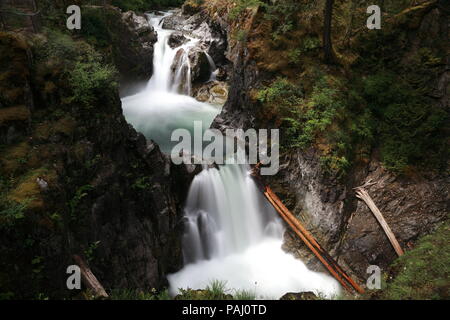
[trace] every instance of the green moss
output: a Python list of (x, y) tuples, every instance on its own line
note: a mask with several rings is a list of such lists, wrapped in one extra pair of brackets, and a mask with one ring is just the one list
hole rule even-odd
[(77, 125), (77, 123), (72, 117), (68, 116), (58, 120), (53, 126), (53, 132), (63, 134), (67, 136), (71, 136), (73, 133)]
[(141, 12), (148, 11), (154, 9), (170, 7), (179, 6), (185, 1), (183, 0), (113, 0), (112, 3), (114, 5), (125, 11), (131, 10)]
[(23, 176), (18, 184), (9, 191), (7, 198), (9, 201), (13, 201), (17, 203), (22, 205), (26, 205), (27, 209), (34, 211), (41, 210), (43, 209), (45, 204), (44, 199), (37, 181), (38, 178), (42, 178), (46, 181), (49, 182), (54, 179), (55, 175), (52, 173), (45, 169), (41, 168), (41, 169), (34, 170)]
[(25, 106), (17, 106), (13, 107), (5, 108), (0, 109), (0, 126), (4, 124), (5, 123), (13, 121), (26, 121), (29, 119), (30, 115), (29, 109)]
[(380, 72), (374, 75), (367, 77), (364, 81), (363, 95), (377, 123), (378, 141), (384, 165), (388, 168), (397, 171), (403, 171), (410, 165), (433, 167), (445, 167), (448, 156), (448, 150), (446, 146), (446, 139), (445, 129), (449, 120), (449, 113), (442, 108), (430, 106), (426, 98), (417, 90), (402, 79), (390, 73)]
[(420, 239), (412, 250), (407, 251), (403, 256), (398, 258), (392, 266), (394, 275), (392, 280), (387, 282), (387, 286), (378, 297), (382, 299), (404, 300), (439, 299), (450, 299), (450, 223), (448, 219), (435, 232)]
[(3, 150), (0, 160), (1, 165), (0, 170), (4, 175), (10, 175), (16, 173), (19, 169), (23, 167), (23, 159), (26, 159), (31, 149), (30, 145), (26, 142), (22, 142), (15, 145), (9, 147)]

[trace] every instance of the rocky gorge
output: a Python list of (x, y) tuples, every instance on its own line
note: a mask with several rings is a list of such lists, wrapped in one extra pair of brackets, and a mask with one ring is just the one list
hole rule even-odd
[[(84, 59), (96, 49), (107, 57), (91, 62), (97, 66), (106, 62), (114, 64), (120, 75), (120, 94), (125, 97), (152, 76), (154, 48), (158, 35), (144, 16), (110, 7), (103, 23), (112, 47), (96, 41), (77, 39), (0, 33), (1, 59), (0, 63), (1, 83), (0, 118), (2, 212), (9, 207), (11, 215), (2, 218), (0, 283), (4, 294), (12, 292), (18, 297), (31, 298), (40, 293), (53, 297), (64, 296), (65, 268), (72, 263), (72, 255), (79, 254), (84, 257), (97, 277), (107, 289), (131, 289), (146, 291), (167, 287), (167, 275), (182, 269), (183, 209), (191, 181), (202, 169), (198, 166), (175, 166), (154, 141), (147, 139), (125, 120), (119, 96), (119, 86), (113, 81), (105, 85), (105, 77), (91, 83), (90, 96), (77, 99), (76, 94), (77, 70), (89, 70), (90, 66), (82, 66)], [(385, 168), (377, 146), (351, 164), (345, 175), (327, 170), (322, 161), (326, 142), (319, 137), (318, 142), (305, 148), (286, 149), (281, 158), (279, 174), (264, 179), (288, 207), (349, 274), (364, 284), (367, 278), (367, 267), (374, 264), (387, 271), (397, 255), (367, 205), (355, 197), (354, 188), (364, 185), (383, 214), (405, 250), (414, 248), (417, 239), (433, 232), (440, 223), (448, 218), (450, 179), (446, 171), (417, 169), (401, 174)], [(199, 6), (193, 0), (163, 19), (162, 28), (177, 30), (168, 38), (171, 48), (178, 50), (171, 71), (182, 69), (183, 47), (189, 38), (198, 39), (198, 44), (188, 52), (189, 68), (181, 72), (189, 73), (190, 84), (180, 83), (181, 88), (191, 88), (189, 94), (198, 101), (225, 106), (211, 125), (223, 131), (228, 128), (278, 128), (282, 121), (264, 109), (257, 93), (280, 74), (289, 74), (266, 60), (272, 53), (263, 46), (269, 42), (261, 9), (248, 8), (235, 17), (229, 2), (206, 1)], [(435, 48), (426, 35), (432, 34), (445, 44), (448, 27), (445, 23), (446, 11), (437, 6), (413, 11), (415, 25), (408, 30), (398, 54), (406, 66), (413, 52), (423, 47)], [(438, 66), (429, 82), (432, 103), (442, 109), (448, 108), (448, 60)], [(288, 228), (284, 235), (284, 250), (305, 262), (310, 269), (325, 272), (321, 264)], [(309, 66), (300, 66), (294, 76), (306, 81)], [(326, 67), (329, 73), (346, 74), (338, 67)], [(88, 14), (95, 20), (100, 9), (91, 7)], [(65, 60), (55, 56), (56, 52), (66, 52)]]

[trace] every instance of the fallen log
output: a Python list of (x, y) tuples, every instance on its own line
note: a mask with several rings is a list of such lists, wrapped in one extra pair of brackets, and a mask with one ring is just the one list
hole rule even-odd
[(272, 190), (267, 186), (266, 186), (263, 193), (267, 199), (284, 220), (306, 245), (321, 262), (325, 267), (347, 291), (351, 292), (352, 288), (359, 293), (364, 293), (363, 287), (361, 287), (347, 275), (337, 263), (320, 245), (315, 239), (290, 212)]
[(360, 199), (364, 201), (372, 212), (384, 231), (398, 256), (403, 256), (404, 252), (388, 224), (384, 218), (381, 212), (376, 205), (366, 190), (359, 186), (356, 190), (356, 196)]
[(82, 280), (84, 284), (88, 289), (92, 290), (95, 296), (101, 298), (108, 298), (108, 295), (103, 287), (95, 276), (87, 265), (80, 256), (76, 255), (73, 255), (73, 258), (76, 264), (79, 266), (81, 273)]

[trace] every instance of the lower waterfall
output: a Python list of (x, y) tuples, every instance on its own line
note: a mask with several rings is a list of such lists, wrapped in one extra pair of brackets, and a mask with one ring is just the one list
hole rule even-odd
[[(227, 288), (252, 292), (259, 298), (277, 299), (287, 292), (298, 292), (311, 291), (330, 297), (339, 293), (340, 289), (338, 282), (328, 275), (308, 270), (304, 263), (282, 250), (284, 228), (281, 220), (271, 206), (263, 197), (248, 173), (249, 167), (237, 165), (225, 165), (218, 169), (212, 168), (204, 170), (194, 178), (187, 197), (184, 220), (185, 224), (185, 231), (183, 239), (184, 268), (178, 272), (168, 276), (171, 294), (175, 296), (180, 288), (203, 289), (213, 280), (226, 281)], [(172, 145), (170, 138), (172, 131), (179, 128), (192, 129), (194, 120), (201, 120), (207, 128), (219, 112), (221, 108), (200, 102), (189, 96), (190, 85), (179, 86), (181, 82), (185, 83), (190, 81), (190, 68), (188, 55), (179, 65), (177, 70), (171, 70), (177, 51), (183, 49), (186, 55), (199, 39), (191, 39), (180, 48), (173, 49), (168, 46), (168, 38), (173, 31), (161, 29), (161, 22), (170, 12), (162, 16), (149, 15), (149, 21), (158, 33), (158, 41), (155, 45), (154, 66), (154, 74), (145, 90), (135, 95), (122, 99), (124, 112), (127, 119), (136, 129), (157, 142), (165, 153), (169, 153)], [(210, 61), (212, 67), (214, 62)]]

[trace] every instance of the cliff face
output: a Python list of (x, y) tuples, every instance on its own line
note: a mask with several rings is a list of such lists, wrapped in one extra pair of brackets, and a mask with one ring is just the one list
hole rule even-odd
[(104, 8), (93, 6), (83, 6), (83, 27), (80, 31), (81, 35), (98, 50), (104, 53), (108, 58), (117, 68), (120, 74), (120, 80), (121, 84), (120, 88), (122, 96), (134, 93), (136, 86), (141, 86), (148, 81), (152, 74), (153, 70), (153, 46), (157, 40), (157, 35), (152, 26), (149, 25), (145, 16), (137, 14), (133, 11), (123, 12), (120, 9), (110, 6)]
[[(16, 298), (35, 298), (39, 296), (62, 297), (74, 294), (65, 289), (66, 268), (74, 263), (71, 256), (78, 253), (88, 262), (94, 273), (106, 288), (123, 288), (147, 290), (164, 285), (164, 275), (177, 270), (182, 262), (180, 242), (180, 210), (183, 195), (178, 186), (185, 181), (174, 172), (183, 172), (173, 166), (154, 143), (148, 142), (129, 125), (123, 117), (117, 87), (108, 70), (98, 61), (72, 59), (72, 55), (94, 57), (90, 48), (81, 42), (75, 42), (61, 35), (54, 35), (49, 39), (41, 35), (29, 39), (3, 32), (0, 36), (0, 63), (2, 82), (0, 111), (1, 153), (0, 250), (2, 257), (0, 272), (1, 293)], [(89, 72), (88, 78), (75, 78), (78, 70)], [(59, 50), (67, 50), (65, 56), (51, 56)], [(85, 89), (78, 91), (84, 81), (92, 81)]]
[[(437, 224), (447, 218), (449, 199), (449, 179), (447, 174), (433, 170), (418, 169), (406, 174), (397, 174), (384, 168), (377, 149), (372, 150), (368, 158), (354, 163), (344, 177), (326, 171), (321, 162), (322, 151), (320, 145), (296, 150), (289, 150), (282, 156), (280, 173), (272, 177), (265, 177), (265, 180), (307, 227), (319, 241), (352, 275), (358, 277), (364, 284), (367, 277), (366, 270), (369, 265), (375, 264), (386, 270), (396, 255), (385, 234), (365, 204), (357, 199), (353, 189), (371, 180), (375, 183), (366, 189), (385, 217), (401, 244), (406, 250), (413, 247), (417, 238), (434, 230)], [(205, 9), (213, 20), (228, 32), (229, 44), (227, 58), (231, 62), (230, 97), (221, 115), (217, 117), (213, 126), (223, 129), (227, 127), (243, 128), (276, 127), (280, 122), (267, 121), (267, 116), (261, 113), (260, 105), (254, 98), (254, 92), (263, 82), (274, 78), (273, 70), (285, 60), (281, 59), (276, 60), (266, 48), (268, 40), (260, 40), (262, 14), (250, 9), (245, 10), (237, 21), (228, 17), (231, 9), (224, 4), (213, 9), (207, 5)], [(446, 11), (442, 8), (429, 7), (425, 4), (405, 12), (410, 23), (401, 20), (406, 33), (390, 36), (402, 38), (401, 47), (396, 53), (401, 63), (408, 64), (416, 51), (426, 47), (438, 50), (448, 36), (448, 27), (445, 21)], [(448, 58), (426, 85), (429, 89), (431, 102), (437, 108), (448, 110)], [(312, 268), (324, 271), (320, 263), (296, 238), (290, 231), (285, 234), (285, 249), (303, 259)], [(246, 41), (237, 41), (233, 35), (240, 29), (248, 32)], [(304, 26), (308, 37), (317, 23), (313, 18), (310, 27)], [(290, 75), (286, 65), (282, 72)], [(336, 73), (335, 68), (328, 68), (329, 72)], [(430, 34), (435, 41), (430, 42)], [(363, 45), (357, 41), (353, 45)]]

